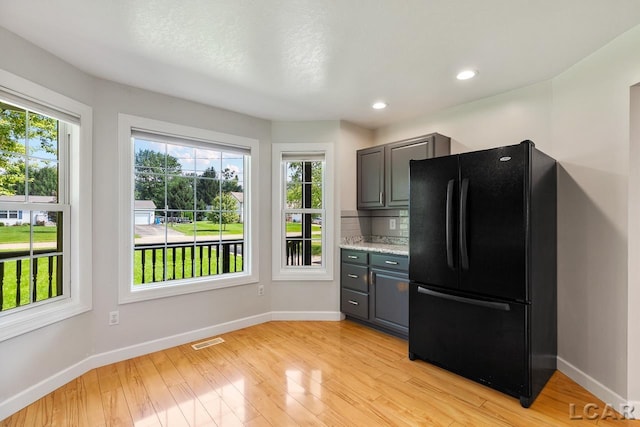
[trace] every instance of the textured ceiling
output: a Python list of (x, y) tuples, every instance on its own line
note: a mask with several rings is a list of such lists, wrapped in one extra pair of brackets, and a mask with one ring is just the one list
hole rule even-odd
[[(277, 120), (318, 120), (341, 119), (374, 128), (551, 78), (640, 22), (640, 0), (178, 0), (176, 0), (0, 0), (0, 25), (95, 76), (268, 119)], [(455, 79), (456, 72), (468, 67), (480, 70), (478, 78), (462, 82)], [(387, 110), (373, 111), (370, 104), (379, 99), (389, 102)]]

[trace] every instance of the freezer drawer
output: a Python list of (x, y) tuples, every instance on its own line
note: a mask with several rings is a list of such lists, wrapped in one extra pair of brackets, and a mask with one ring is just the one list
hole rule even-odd
[(525, 304), (473, 299), (410, 283), (409, 317), (409, 358), (420, 358), (471, 379), (517, 397), (527, 397), (531, 394), (529, 385), (526, 326), (529, 307)]

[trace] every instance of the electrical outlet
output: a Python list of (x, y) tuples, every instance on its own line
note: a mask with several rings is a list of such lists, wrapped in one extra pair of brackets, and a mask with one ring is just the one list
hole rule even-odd
[(391, 230), (395, 230), (396, 228), (396, 220), (395, 218), (391, 218), (389, 221), (389, 229)]
[(264, 294), (264, 285), (259, 285), (258, 288), (258, 294), (259, 296), (263, 296)]
[(119, 324), (119, 311), (111, 311), (109, 314), (109, 325), (115, 325)]

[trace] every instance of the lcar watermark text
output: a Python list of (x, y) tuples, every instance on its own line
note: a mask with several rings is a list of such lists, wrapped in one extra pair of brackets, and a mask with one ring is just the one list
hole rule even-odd
[(618, 412), (609, 404), (600, 405), (595, 403), (589, 403), (582, 405), (577, 405), (573, 403), (569, 403), (569, 418), (572, 420), (595, 420), (599, 419), (604, 420), (612, 420), (635, 419), (635, 406), (628, 404), (621, 404)]

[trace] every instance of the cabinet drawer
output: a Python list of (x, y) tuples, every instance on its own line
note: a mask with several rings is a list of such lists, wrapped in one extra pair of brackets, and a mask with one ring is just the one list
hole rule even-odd
[(361, 318), (366, 320), (368, 317), (369, 306), (368, 295), (360, 292), (353, 291), (346, 289), (342, 289), (341, 300), (341, 309), (343, 313)]
[(343, 249), (342, 251), (341, 260), (344, 262), (360, 264), (368, 264), (368, 253), (363, 251), (351, 250)]
[(365, 293), (368, 293), (368, 270), (367, 266), (361, 265), (353, 265), (344, 263), (342, 264), (341, 279), (341, 284), (343, 288), (347, 288)]
[(372, 252), (370, 262), (371, 266), (379, 267), (380, 268), (408, 271), (408, 256), (387, 254), (373, 253)]

